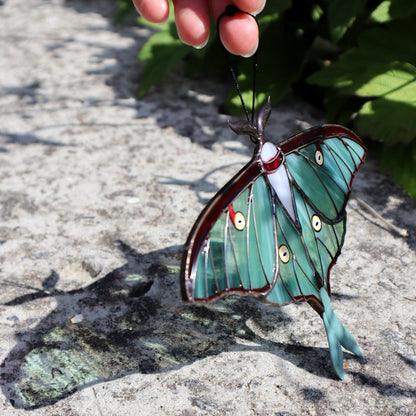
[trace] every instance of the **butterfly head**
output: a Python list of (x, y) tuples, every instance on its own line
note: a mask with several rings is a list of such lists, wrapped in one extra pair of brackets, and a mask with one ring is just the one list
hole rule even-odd
[(269, 97), (266, 103), (259, 111), (257, 115), (255, 124), (252, 122), (244, 120), (233, 122), (228, 121), (230, 128), (236, 133), (240, 135), (248, 135), (254, 143), (262, 145), (264, 140), (264, 129), (271, 112), (271, 102)]

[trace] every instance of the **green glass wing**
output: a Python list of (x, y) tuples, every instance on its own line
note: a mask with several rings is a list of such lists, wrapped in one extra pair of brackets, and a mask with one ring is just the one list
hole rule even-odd
[[(279, 252), (278, 277), (274, 287), (265, 300), (280, 305), (294, 300), (311, 299), (318, 300), (319, 308), (323, 307), (320, 292), (323, 286), (330, 294), (329, 273), (339, 254), (344, 241), (346, 222), (345, 208), (351, 189), (352, 181), (366, 154), (365, 148), (353, 138), (340, 134), (335, 137), (320, 137), (300, 143), (285, 155), (285, 163), (291, 177), (291, 183), (298, 222), (296, 225), (287, 215), (276, 200), (276, 215)], [(282, 260), (281, 254), (284, 247), (286, 255)]]
[[(286, 168), (289, 173), (290, 185), (292, 189), (297, 221), (289, 217), (269, 185), (267, 176), (258, 171), (246, 175), (249, 179), (247, 184), (240, 172), (214, 199), (212, 205), (197, 223), (206, 226), (206, 216), (221, 210), (195, 250), (193, 245), (197, 231), (191, 232), (187, 258), (192, 257), (191, 265), (182, 269), (186, 271), (181, 280), (185, 281), (186, 289), (185, 298), (193, 301), (206, 302), (225, 294), (235, 292), (256, 294), (265, 297), (266, 301), (279, 305), (293, 301), (314, 299), (318, 304), (318, 310), (323, 308), (319, 288), (324, 287), (330, 294), (329, 273), (339, 254), (344, 240), (346, 219), (345, 208), (354, 176), (365, 156), (365, 149), (355, 140), (344, 136), (309, 139), (309, 135), (304, 142), (295, 141), (296, 147), (289, 150), (285, 157)], [(241, 228), (234, 222), (236, 214), (245, 225)], [(227, 195), (226, 204), (215, 200)], [(238, 187), (235, 196), (231, 195), (230, 188)], [(253, 164), (247, 167), (246, 172), (253, 170)]]
[(325, 139), (320, 139), (304, 147), (300, 147), (286, 156), (286, 162), (294, 183), (297, 188), (315, 209), (324, 217), (331, 221), (339, 219), (344, 215), (345, 206), (351, 189), (351, 184), (355, 174), (362, 163), (366, 150), (354, 140), (346, 137), (333, 137)]
[[(263, 175), (259, 177), (235, 198), (230, 205), (221, 215), (212, 228), (204, 242), (197, 256), (196, 268), (193, 272), (193, 301), (207, 301), (227, 293), (237, 292), (246, 293), (265, 293), (270, 290), (274, 282), (276, 274), (276, 225), (272, 209), (272, 199), (270, 190)], [(241, 220), (238, 224), (236, 217)]]
[(294, 199), (300, 225), (297, 228), (276, 200), (276, 215), (278, 246), (278, 276), (272, 291), (267, 295), (266, 300), (271, 303), (281, 305), (294, 301), (314, 299), (321, 303), (320, 288), (325, 287), (329, 292), (329, 272), (339, 254), (343, 243), (346, 227), (346, 219), (345, 214), (339, 221), (329, 221), (320, 216), (318, 212), (312, 207), (299, 191), (295, 187), (294, 192)]

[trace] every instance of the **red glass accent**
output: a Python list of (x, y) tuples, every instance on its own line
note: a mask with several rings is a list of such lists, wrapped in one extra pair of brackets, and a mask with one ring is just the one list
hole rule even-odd
[(235, 226), (235, 214), (232, 204), (230, 204), (229, 207), (229, 212), (230, 218), (234, 226)]
[(235, 214), (232, 204), (230, 204), (229, 207), (229, 211), (230, 217), (233, 223), (234, 223), (235, 215)]
[(275, 171), (280, 165), (282, 163), (283, 157), (281, 152), (279, 151), (274, 158), (273, 157), (270, 161), (263, 163), (263, 166), (266, 171), (269, 172)]

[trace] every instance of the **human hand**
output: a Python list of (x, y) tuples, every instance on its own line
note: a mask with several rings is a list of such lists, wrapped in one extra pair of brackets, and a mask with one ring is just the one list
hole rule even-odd
[[(176, 25), (179, 37), (183, 43), (199, 48), (204, 47), (208, 41), (210, 30), (210, 11), (212, 11), (215, 22), (228, 5), (233, 4), (239, 9), (254, 15), (258, 13), (263, 9), (266, 0), (173, 0)], [(245, 13), (237, 13), (233, 16), (222, 16), (220, 23), (220, 37), (224, 46), (230, 53), (247, 57), (252, 56), (257, 49), (259, 36), (257, 23), (251, 16)], [(169, 5), (168, 0), (132, 0), (136, 8), (143, 18), (154, 23), (163, 23), (169, 17)]]

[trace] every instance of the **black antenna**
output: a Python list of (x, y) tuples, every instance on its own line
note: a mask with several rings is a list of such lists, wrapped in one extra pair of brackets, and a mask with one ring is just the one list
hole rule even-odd
[[(253, 74), (252, 97), (252, 103), (251, 118), (250, 116), (242, 96), (241, 90), (234, 69), (232, 65), (228, 53), (224, 47), (225, 57), (226, 61), (229, 68), (239, 97), (246, 117), (247, 121), (252, 124), (254, 123), (255, 111), (256, 83), (257, 61), (257, 50), (255, 53), (253, 59)], [(219, 39), (220, 37), (219, 23), (224, 16), (234, 16), (238, 12), (244, 13), (254, 18), (258, 26), (258, 21), (256, 17), (247, 12), (240, 10), (236, 6), (232, 5), (228, 5), (223, 13), (221, 13), (217, 20), (217, 32)]]

